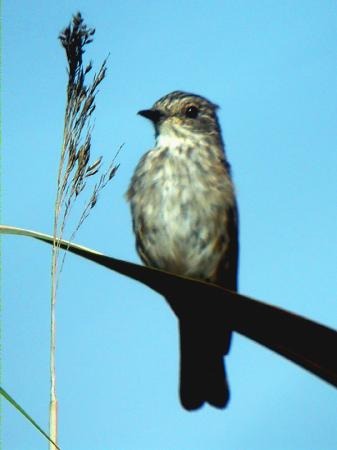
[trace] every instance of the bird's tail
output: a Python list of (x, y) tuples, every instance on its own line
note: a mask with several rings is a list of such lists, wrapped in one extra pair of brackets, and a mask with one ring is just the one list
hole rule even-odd
[(188, 319), (179, 320), (180, 328), (180, 396), (182, 404), (186, 409), (191, 410), (198, 408), (207, 402), (216, 407), (221, 408), (225, 407), (229, 399), (229, 389), (227, 381), (224, 363), (224, 353), (227, 353), (230, 339), (230, 333), (220, 335), (219, 330), (214, 329), (206, 329), (205, 323), (196, 322)]

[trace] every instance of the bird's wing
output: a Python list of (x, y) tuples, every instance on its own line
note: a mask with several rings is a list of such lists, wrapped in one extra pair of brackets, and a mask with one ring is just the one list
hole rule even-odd
[(234, 205), (228, 207), (227, 211), (226, 230), (226, 234), (228, 237), (228, 241), (224, 255), (219, 264), (216, 276), (214, 282), (222, 287), (236, 292), (238, 288), (238, 272), (239, 250), (239, 219), (237, 206), (235, 202)]

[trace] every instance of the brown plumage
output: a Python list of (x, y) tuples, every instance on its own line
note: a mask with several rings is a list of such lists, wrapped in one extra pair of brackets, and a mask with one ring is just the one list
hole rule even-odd
[[(157, 101), (151, 109), (138, 112), (152, 121), (155, 127), (156, 146), (144, 155), (137, 167), (131, 181), (127, 194), (131, 207), (137, 250), (141, 258), (146, 265), (190, 277), (214, 283), (235, 291), (237, 287), (238, 243), (238, 218), (235, 195), (228, 162), (225, 155), (221, 132), (216, 113), (217, 106), (197, 95), (176, 91)], [(197, 316), (192, 309), (187, 316), (179, 317), (181, 361), (180, 374), (180, 395), (183, 406), (188, 409), (194, 409), (206, 402), (218, 407), (224, 407), (228, 401), (229, 393), (223, 357), (229, 351), (231, 331)]]

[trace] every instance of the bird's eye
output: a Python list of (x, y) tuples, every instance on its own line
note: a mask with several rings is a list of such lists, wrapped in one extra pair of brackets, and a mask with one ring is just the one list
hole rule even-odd
[(197, 117), (199, 112), (198, 108), (196, 106), (192, 105), (191, 105), (187, 107), (185, 111), (185, 116), (189, 118), (193, 118), (193, 119)]

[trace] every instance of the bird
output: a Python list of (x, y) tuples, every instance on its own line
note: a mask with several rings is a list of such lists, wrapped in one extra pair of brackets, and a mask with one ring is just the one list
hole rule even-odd
[[(155, 146), (143, 155), (135, 169), (126, 194), (130, 206), (137, 251), (143, 263), (147, 266), (208, 283), (212, 283), (237, 292), (239, 242), (238, 235), (238, 210), (235, 190), (231, 174), (231, 167), (226, 156), (224, 143), (217, 114), (218, 106), (202, 96), (182, 91), (174, 91), (156, 101), (151, 108), (139, 111), (138, 114), (150, 120), (154, 126), (155, 136)], [(178, 319), (180, 335), (180, 397), (183, 407), (188, 410), (196, 410), (206, 403), (218, 408), (224, 408), (229, 400), (229, 389), (223, 356), (229, 352), (232, 333), (229, 326), (216, 324), (194, 311), (192, 298), (189, 310)], [(178, 302), (180, 292), (173, 294)]]

